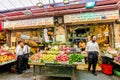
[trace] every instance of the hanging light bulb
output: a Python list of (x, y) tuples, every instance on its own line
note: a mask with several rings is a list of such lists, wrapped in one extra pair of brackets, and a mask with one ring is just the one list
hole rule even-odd
[(43, 3), (41, 2), (40, 2), (36, 4), (38, 7), (43, 7)]
[(69, 4), (70, 0), (63, 0), (64, 5), (65, 4)]

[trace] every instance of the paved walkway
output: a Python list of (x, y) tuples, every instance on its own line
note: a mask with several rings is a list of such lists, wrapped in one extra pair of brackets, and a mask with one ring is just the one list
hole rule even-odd
[[(102, 73), (101, 72), (97, 72), (98, 74), (98, 76), (95, 76), (90, 73), (91, 72), (83, 71), (79, 71), (79, 76), (81, 77), (77, 80), (120, 80), (120, 77), (114, 76), (116, 75), (109, 76)], [(4, 72), (0, 73), (0, 80), (33, 80), (32, 77), (33, 79), (32, 72), (33, 74), (32, 69), (29, 70), (20, 75), (14, 74), (16, 73)], [(37, 80), (71, 80), (68, 78), (59, 78), (51, 77), (37, 76)]]

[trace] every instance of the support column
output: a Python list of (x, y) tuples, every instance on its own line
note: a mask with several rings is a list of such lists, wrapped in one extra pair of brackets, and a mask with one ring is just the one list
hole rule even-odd
[(114, 38), (115, 48), (119, 48), (118, 47), (120, 48), (120, 23), (117, 23), (119, 24), (114, 23)]

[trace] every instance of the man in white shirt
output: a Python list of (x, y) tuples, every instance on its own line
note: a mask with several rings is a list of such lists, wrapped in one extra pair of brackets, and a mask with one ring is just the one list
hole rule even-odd
[(22, 74), (23, 70), (23, 48), (22, 50), (23, 45), (23, 41), (18, 41), (18, 46), (16, 48), (16, 53), (17, 57), (16, 55), (17, 59), (17, 73)]
[(28, 63), (29, 56), (30, 52), (30, 48), (27, 43), (28, 42), (26, 42), (23, 48), (24, 56), (24, 70), (31, 68), (30, 67)]
[(91, 36), (91, 40), (87, 43), (86, 50), (88, 53), (88, 70), (89, 72), (92, 64), (93, 70), (93, 72), (92, 70), (93, 75), (97, 76), (96, 70), (97, 60), (98, 62), (99, 49), (98, 43), (96, 41), (96, 36), (92, 35), (94, 36)]

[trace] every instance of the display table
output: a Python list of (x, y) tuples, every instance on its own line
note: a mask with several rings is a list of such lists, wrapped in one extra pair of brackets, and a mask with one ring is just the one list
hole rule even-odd
[(12, 61), (8, 61), (0, 63), (0, 72), (4, 71), (8, 71), (12, 68), (11, 67), (15, 65), (16, 61), (17, 60), (10, 60)]
[(10, 64), (16, 62), (16, 60), (10, 60), (12, 61), (5, 62), (1, 64), (0, 65), (1, 66), (8, 64)]
[(76, 69), (76, 65), (64, 64), (55, 64), (51, 63), (43, 64), (30, 63), (28, 64), (33, 65), (33, 69), (34, 71), (33, 76), (36, 77), (36, 75), (50, 76), (57, 77), (70, 77), (71, 79), (72, 80), (77, 80), (77, 75), (76, 77), (77, 70)]

